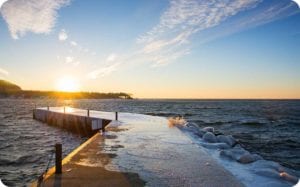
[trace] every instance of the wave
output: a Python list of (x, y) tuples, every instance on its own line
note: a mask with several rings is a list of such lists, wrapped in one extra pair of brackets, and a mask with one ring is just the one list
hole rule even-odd
[(167, 117), (178, 116), (185, 117), (189, 117), (195, 115), (191, 113), (179, 113), (163, 112), (147, 112), (143, 114), (147, 115), (158, 116)]
[(0, 161), (0, 165), (5, 166), (9, 165), (12, 166), (17, 166), (21, 165), (26, 164), (36, 163), (41, 160), (41, 157), (34, 157), (31, 155), (24, 155), (19, 157), (15, 159), (8, 158), (10, 159), (1, 158)]
[(196, 107), (192, 109), (205, 110), (219, 110), (223, 108), (220, 107)]
[(254, 127), (257, 126), (261, 126), (267, 124), (264, 122), (254, 121), (250, 121), (248, 122), (244, 122), (238, 123), (241, 125)]

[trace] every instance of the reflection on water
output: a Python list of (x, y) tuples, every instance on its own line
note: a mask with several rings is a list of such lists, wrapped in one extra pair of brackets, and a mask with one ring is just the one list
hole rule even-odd
[(4, 183), (10, 186), (21, 186), (26, 184), (32, 180), (37, 178), (46, 168), (54, 148), (54, 144), (57, 142), (63, 142), (64, 155), (65, 155), (74, 149), (85, 139), (78, 136), (44, 124), (36, 121), (32, 119), (32, 109), (36, 106), (48, 106), (63, 105), (64, 102), (55, 101), (31, 100), (5, 100), (1, 99), (0, 102), (0, 177)]

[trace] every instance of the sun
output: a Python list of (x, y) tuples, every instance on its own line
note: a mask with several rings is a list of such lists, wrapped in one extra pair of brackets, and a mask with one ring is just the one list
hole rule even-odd
[(79, 86), (80, 88), (78, 80), (75, 80), (77, 79), (71, 76), (65, 76), (63, 77), (59, 79), (58, 79), (57, 83), (56, 88), (58, 91), (70, 92), (74, 92), (79, 91)]

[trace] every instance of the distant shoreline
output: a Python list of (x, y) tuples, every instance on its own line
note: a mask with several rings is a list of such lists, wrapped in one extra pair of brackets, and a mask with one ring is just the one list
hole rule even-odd
[(290, 100), (295, 101), (300, 101), (300, 98), (137, 98), (135, 99), (144, 100), (167, 100), (174, 101), (178, 100), (193, 101), (206, 101), (204, 100), (211, 101), (225, 101), (223, 100), (232, 101), (242, 101), (240, 100), (249, 101), (281, 101), (279, 100), (286, 101)]
[(29, 90), (22, 90), (21, 87), (15, 84), (5, 80), (0, 80), (0, 98), (16, 98), (24, 99), (28, 98), (49, 99), (132, 99), (132, 94), (122, 92), (110, 93), (88, 92), (77, 92), (55, 91), (51, 91)]
[[(31, 95), (19, 93), (17, 94), (15, 93), (11, 94), (4, 93), (4, 94), (0, 92), (0, 99), (118, 99), (125, 100), (146, 100), (153, 101), (151, 100), (162, 101), (217, 101), (233, 101), (231, 102), (240, 101), (254, 101), (252, 102), (259, 101), (300, 101), (300, 98), (266, 98), (236, 98), (238, 99), (232, 98), (133, 98), (131, 94), (121, 93), (122, 94), (116, 93), (110, 93), (88, 92), (69, 92), (49, 91), (36, 91), (39, 92), (49, 92), (53, 94), (46, 95), (40, 94), (42, 95)], [(125, 94), (129, 96), (127, 96), (123, 95)], [(97, 95), (99, 96), (94, 96)]]
[(71, 92), (51, 91), (45, 91), (25, 90), (20, 90), (20, 91), (0, 92), (0, 98), (4, 98), (25, 99), (133, 99), (131, 95), (131, 94), (121, 92), (117, 93), (109, 93), (89, 92)]

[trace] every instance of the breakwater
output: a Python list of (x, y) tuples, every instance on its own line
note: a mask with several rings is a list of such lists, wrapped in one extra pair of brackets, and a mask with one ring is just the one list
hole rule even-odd
[(37, 108), (33, 110), (33, 118), (37, 120), (59, 128), (65, 129), (71, 132), (72, 132), (87, 136), (90, 136), (94, 134), (100, 130), (105, 130), (105, 126), (109, 124), (112, 120), (110, 119), (106, 119), (90, 115), (90, 111), (89, 110), (85, 110), (75, 109), (68, 107), (46, 107), (44, 108)]

